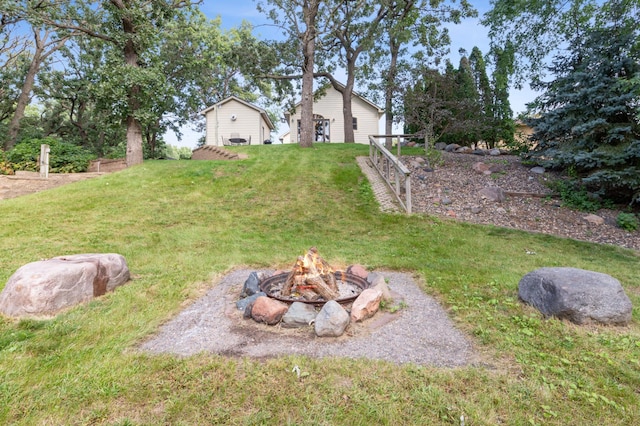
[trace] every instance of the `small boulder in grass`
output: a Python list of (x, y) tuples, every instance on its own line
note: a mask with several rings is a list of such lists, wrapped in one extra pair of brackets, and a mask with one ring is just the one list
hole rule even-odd
[(126, 261), (123, 256), (113, 253), (92, 253), (61, 256), (46, 260), (29, 263), (18, 269), (9, 279), (0, 295), (0, 313), (14, 318), (33, 317), (52, 317), (61, 311), (105, 294), (126, 283), (131, 277)]
[(552, 316), (579, 324), (594, 322), (607, 325), (627, 325), (632, 319), (632, 303), (624, 291), (619, 281), (607, 274), (569, 267), (547, 267), (538, 269), (525, 275), (520, 281), (518, 293), (521, 300), (533, 306), (546, 316)]
[(264, 296), (260, 296), (255, 301), (251, 310), (251, 316), (256, 321), (265, 323), (269, 325), (274, 325), (279, 322), (288, 310), (288, 305), (277, 300)]

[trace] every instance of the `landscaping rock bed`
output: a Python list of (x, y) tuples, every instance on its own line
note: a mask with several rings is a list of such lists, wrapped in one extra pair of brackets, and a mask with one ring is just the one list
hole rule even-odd
[[(421, 157), (403, 156), (402, 160), (412, 172), (412, 192), (413, 212), (460, 220), (474, 223), (487, 224), (548, 234), (580, 240), (614, 245), (640, 250), (640, 231), (628, 232), (616, 226), (616, 218), (620, 211), (605, 209), (594, 212), (598, 219), (588, 213), (577, 211), (561, 206), (561, 200), (552, 197), (548, 184), (549, 180), (557, 178), (555, 174), (522, 164), (518, 156), (510, 155), (490, 156), (439, 151), (442, 155), (442, 163), (426, 165)], [(481, 167), (476, 163), (483, 163), (487, 168)]]

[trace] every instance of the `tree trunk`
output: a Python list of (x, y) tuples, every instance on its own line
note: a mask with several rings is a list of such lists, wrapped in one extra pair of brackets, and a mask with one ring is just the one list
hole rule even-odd
[(45, 48), (44, 43), (38, 32), (34, 32), (35, 40), (35, 49), (32, 60), (24, 80), (20, 94), (17, 101), (15, 110), (9, 125), (7, 141), (5, 141), (4, 150), (10, 150), (15, 146), (20, 128), (20, 123), (24, 116), (25, 111), (30, 101), (32, 91), (35, 83), (35, 79), (43, 59), (43, 53)]
[[(301, 116), (299, 145), (302, 147), (312, 147), (314, 140), (313, 101), (313, 94), (315, 47), (317, 33), (316, 26), (316, 19), (319, 7), (319, 0), (304, 1), (303, 12), (306, 27), (305, 32), (300, 35), (302, 47), (303, 58), (302, 74), (303, 72), (302, 83)], [(290, 123), (293, 127), (292, 132), (297, 132), (297, 123)]]
[(344, 143), (354, 143), (355, 141), (353, 123), (352, 100), (354, 85), (355, 63), (348, 63), (348, 70), (347, 83), (342, 91), (343, 105), (344, 133)]
[[(134, 84), (129, 88), (128, 99), (128, 112), (126, 120), (127, 129), (126, 134), (127, 145), (126, 150), (126, 161), (127, 167), (129, 167), (143, 163), (143, 138), (142, 125), (135, 115), (140, 108), (141, 104), (139, 98), (141, 90), (140, 84)], [(138, 58), (139, 58), (137, 47), (134, 41), (139, 36), (136, 31), (132, 18), (123, 13), (121, 20), (123, 31), (127, 37), (123, 50), (125, 63), (128, 67), (139, 68)], [(126, 9), (125, 5), (119, 1), (111, 0), (112, 4), (118, 8), (122, 14)]]
[(139, 121), (131, 115), (129, 115), (126, 122), (127, 126), (126, 137), (127, 141), (126, 154), (126, 163), (128, 167), (143, 163), (142, 136), (142, 127)]
[[(390, 39), (390, 48), (391, 58), (389, 68), (386, 74), (385, 106), (385, 135), (391, 135), (393, 131), (393, 121), (394, 117), (393, 108), (393, 98), (395, 93), (395, 89), (397, 73), (397, 63), (399, 52), (399, 45), (392, 36)], [(392, 147), (392, 137), (387, 137), (385, 143), (385, 147), (390, 151)]]

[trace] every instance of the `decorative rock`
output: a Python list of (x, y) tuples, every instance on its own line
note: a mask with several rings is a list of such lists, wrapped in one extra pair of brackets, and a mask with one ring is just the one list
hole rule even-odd
[(604, 224), (605, 220), (601, 217), (597, 215), (593, 214), (586, 215), (588, 216), (583, 217), (583, 220), (589, 223), (589, 224), (598, 226)]
[(542, 167), (538, 166), (536, 167), (532, 167), (534, 168), (530, 169), (530, 173), (537, 174), (543, 174), (545, 173), (545, 169)]
[(482, 162), (477, 162), (472, 165), (472, 170), (480, 174), (486, 174), (486, 172), (490, 172), (490, 167), (484, 163)]
[(370, 288), (363, 291), (356, 299), (353, 303), (351, 311), (351, 321), (358, 322), (371, 317), (379, 310), (380, 302), (382, 298), (382, 291), (372, 288)]
[(456, 212), (452, 210), (448, 210), (446, 213), (449, 217), (456, 218), (457, 216)]
[(415, 158), (415, 162), (416, 162), (421, 165), (426, 163), (426, 162), (425, 158), (421, 157), (417, 157)]
[(50, 317), (62, 310), (90, 300), (111, 291), (128, 281), (130, 277), (130, 273), (124, 257), (118, 254), (110, 253), (108, 254), (81, 254), (57, 257), (47, 260), (30, 263), (19, 268), (9, 279), (0, 296), (0, 312), (10, 317)]
[(371, 272), (367, 278), (367, 280), (370, 284), (370, 288), (378, 290), (382, 292), (382, 300), (389, 301), (393, 299), (391, 292), (384, 277), (377, 273)]
[(444, 196), (441, 201), (442, 204), (444, 205), (448, 205), (452, 204), (452, 202), (448, 197)]
[(500, 156), (501, 154), (501, 153), (500, 149), (498, 149), (494, 148), (489, 151), (489, 155), (492, 156)]
[(309, 326), (315, 320), (317, 313), (314, 307), (308, 304), (299, 302), (292, 303), (287, 312), (282, 318), (282, 326), (286, 328), (300, 328)]
[(625, 325), (631, 321), (632, 315), (632, 304), (618, 280), (606, 274), (581, 269), (565, 267), (554, 267), (552, 268), (540, 268), (524, 276), (519, 282), (519, 297), (525, 302), (535, 307), (546, 316), (553, 316), (563, 319), (567, 319), (579, 325), (593, 321), (604, 324)]
[(333, 300), (326, 303), (316, 317), (314, 325), (316, 335), (320, 337), (337, 337), (341, 336), (349, 323), (349, 315), (339, 303)]
[(358, 264), (355, 264), (348, 267), (346, 272), (355, 275), (364, 279), (367, 279), (368, 273), (368, 272), (363, 266)]
[(434, 147), (437, 150), (445, 150), (447, 146), (447, 144), (443, 142), (439, 142), (435, 144)]
[(473, 149), (469, 147), (461, 147), (455, 150), (456, 153), (471, 154), (473, 151)]
[(236, 306), (238, 310), (245, 311), (249, 308), (249, 314), (250, 312), (251, 307), (252, 309), (254, 303), (258, 297), (265, 296), (267, 296), (267, 294), (263, 292), (257, 292), (259, 293), (254, 293), (253, 295), (246, 297), (236, 302)]
[(258, 322), (263, 322), (269, 325), (273, 325), (277, 324), (288, 310), (288, 306), (284, 303), (274, 299), (264, 296), (260, 296), (255, 301), (251, 310), (251, 315), (254, 320)]
[(502, 208), (503, 207), (499, 207), (496, 209), (496, 213), (503, 214), (503, 215), (507, 213), (506, 209)]
[(483, 209), (482, 210), (482, 206), (472, 206), (470, 210), (471, 210), (472, 213), (477, 214), (481, 213)]
[(244, 284), (243, 289), (239, 297), (246, 297), (251, 296), (261, 291), (259, 286), (261, 279), (257, 272), (252, 272), (247, 279)]
[(487, 187), (482, 189), (479, 193), (481, 197), (489, 200), (495, 202), (501, 202), (505, 201), (506, 197), (504, 192), (501, 188), (497, 187)]
[(489, 171), (492, 173), (499, 173), (503, 171), (503, 166), (502, 166), (498, 164), (492, 164), (490, 165), (489, 166)]
[(447, 152), (455, 152), (459, 147), (460, 149), (460, 145), (456, 144), (449, 144), (445, 146), (444, 150)]
[(480, 156), (485, 156), (487, 154), (485, 150), (481, 149), (474, 149), (472, 152), (472, 154)]

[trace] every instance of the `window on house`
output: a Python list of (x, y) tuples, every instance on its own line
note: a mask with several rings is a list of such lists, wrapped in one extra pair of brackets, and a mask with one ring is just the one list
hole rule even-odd
[(353, 127), (354, 130), (357, 130), (358, 126), (357, 119), (357, 117), (353, 117), (352, 119)]

